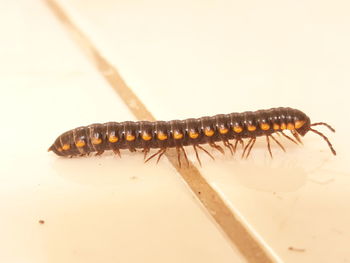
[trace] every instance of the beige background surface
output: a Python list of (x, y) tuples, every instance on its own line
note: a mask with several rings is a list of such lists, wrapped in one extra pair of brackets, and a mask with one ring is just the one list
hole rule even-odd
[[(264, 140), (259, 141), (250, 158), (246, 161), (214, 153), (215, 162), (203, 154), (200, 171), (262, 246), (271, 251), (272, 259), (288, 262), (349, 262), (350, 222), (350, 169), (348, 128), (350, 72), (350, 5), (345, 1), (322, 2), (258, 1), (243, 3), (236, 1), (75, 1), (58, 1), (67, 14), (110, 63), (116, 67), (126, 82), (157, 119), (166, 120), (281, 106), (291, 106), (305, 111), (313, 121), (327, 121), (337, 129), (335, 135), (324, 129), (339, 154), (333, 158), (323, 139), (311, 134), (306, 136), (302, 148), (283, 141), (287, 149), (286, 155), (273, 146), (274, 160), (269, 159)], [(46, 149), (59, 133), (71, 128), (96, 122), (136, 120), (104, 79), (44, 1), (23, 0), (17, 2), (3, 1), (0, 13), (1, 29), (0, 69), (2, 122), (0, 132), (2, 143), (0, 174), (0, 227), (1, 261), (6, 262), (182, 262), (245, 262), (244, 258), (189, 190), (173, 167), (164, 158), (157, 166), (152, 163), (143, 165), (142, 154), (125, 153), (121, 161), (109, 154), (98, 157), (66, 160), (47, 153)], [(189, 157), (197, 165), (193, 152), (189, 149)], [(45, 219), (44, 226), (37, 222)]]

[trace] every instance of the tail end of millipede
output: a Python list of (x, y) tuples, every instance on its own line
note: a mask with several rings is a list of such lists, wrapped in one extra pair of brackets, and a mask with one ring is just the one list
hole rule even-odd
[(63, 149), (59, 147), (58, 150), (55, 145), (56, 144), (54, 144), (50, 146), (48, 150), (49, 153), (51, 151), (54, 152), (56, 155), (63, 156), (62, 150)]

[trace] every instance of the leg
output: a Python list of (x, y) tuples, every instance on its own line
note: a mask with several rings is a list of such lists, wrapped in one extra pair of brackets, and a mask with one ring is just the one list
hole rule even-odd
[(121, 158), (121, 155), (119, 149), (113, 149), (113, 152)]
[(201, 166), (202, 166), (201, 163), (198, 153), (197, 149), (195, 144), (194, 143), (193, 147), (195, 151), (196, 155), (196, 157), (200, 165)]
[(234, 151), (234, 150), (233, 146), (234, 147), (227, 139), (223, 139), (224, 146), (228, 148), (230, 150), (231, 154), (232, 156)]
[(292, 135), (293, 135), (300, 144), (303, 144), (297, 131), (293, 130), (291, 130)]
[[(296, 144), (298, 144), (297, 141), (294, 140), (294, 139), (287, 135), (282, 131), (281, 130), (281, 134), (288, 139)], [(292, 132), (293, 134), (293, 131)]]
[(98, 151), (95, 155), (95, 156), (99, 156), (103, 154), (105, 152), (103, 151)]
[(145, 148), (142, 150), (144, 153), (144, 160), (145, 160), (150, 150), (149, 148)]
[(236, 139), (234, 146), (234, 152), (236, 152), (237, 145), (239, 140)]
[(214, 143), (210, 143), (209, 145), (214, 148), (216, 149), (223, 154), (225, 154), (225, 153), (222, 147)]
[(181, 169), (181, 161), (180, 158), (181, 160), (181, 155), (180, 148), (178, 147), (176, 147), (177, 155), (178, 164)]
[(242, 145), (242, 149), (244, 149), (244, 143), (242, 139), (236, 139), (236, 141), (233, 149), (235, 153), (237, 148), (238, 142)]
[(134, 148), (129, 148), (129, 151), (132, 152), (136, 152), (136, 149)]
[(270, 136), (281, 148), (284, 152), (286, 152), (285, 148), (283, 146), (278, 140), (274, 138), (272, 134), (270, 134)]
[(252, 142), (249, 148), (247, 153), (246, 158), (247, 159), (256, 141), (256, 138), (252, 138)]
[(202, 150), (210, 157), (214, 160), (216, 159), (205, 149), (201, 146), (199, 145), (195, 145)]
[[(152, 155), (147, 159), (146, 158), (145, 163), (147, 162), (159, 154), (163, 155), (165, 151), (166, 147), (165, 149), (163, 148), (161, 148), (161, 149), (156, 152), (156, 153)], [(157, 162), (158, 164), (159, 159)]]
[(268, 150), (270, 154), (270, 155), (272, 159), (273, 157), (270, 144), (269, 135), (266, 135), (267, 144)]
[(185, 149), (184, 150), (183, 146), (182, 146), (179, 148), (183, 151), (185, 159), (187, 163), (187, 167), (189, 167), (189, 162)]
[(244, 147), (244, 141), (241, 139), (239, 140), (243, 150)]
[(248, 143), (244, 148), (241, 158), (244, 158), (245, 153), (248, 148), (252, 142), (253, 140), (253, 138), (251, 138), (248, 142)]
[(158, 155), (158, 158), (156, 163), (158, 164), (159, 161), (166, 151), (166, 148), (164, 148), (162, 152)]

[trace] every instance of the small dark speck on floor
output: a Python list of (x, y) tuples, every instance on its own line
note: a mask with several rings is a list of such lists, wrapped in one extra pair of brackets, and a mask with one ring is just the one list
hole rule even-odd
[(133, 176), (129, 178), (132, 180), (135, 180), (139, 178), (137, 176)]
[(41, 224), (45, 224), (45, 221), (43, 220), (39, 220), (38, 223)]
[(287, 250), (298, 252), (305, 252), (306, 250), (302, 248), (296, 248), (291, 246), (287, 248), (289, 249)]

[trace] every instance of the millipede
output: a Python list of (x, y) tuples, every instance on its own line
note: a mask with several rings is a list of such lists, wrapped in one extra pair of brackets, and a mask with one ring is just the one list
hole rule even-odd
[[(157, 156), (157, 164), (168, 148), (176, 148), (178, 163), (181, 168), (181, 153), (189, 166), (189, 161), (184, 146), (193, 146), (198, 161), (201, 166), (198, 149), (206, 153), (210, 158), (214, 159), (213, 155), (200, 145), (207, 144), (224, 154), (226, 147), (233, 155), (236, 151), (238, 143), (243, 147), (241, 158), (248, 158), (255, 143), (257, 137), (265, 136), (268, 151), (272, 159), (271, 141), (275, 143), (285, 152), (284, 147), (274, 134), (280, 135), (297, 144), (302, 144), (301, 137), (310, 131), (322, 137), (327, 143), (332, 153), (337, 154), (329, 140), (324, 134), (312, 127), (323, 124), (333, 132), (336, 131), (328, 124), (323, 122), (311, 123), (310, 118), (300, 110), (286, 107), (281, 107), (264, 110), (250, 111), (239, 113), (221, 114), (210, 117), (192, 118), (183, 120), (161, 121), (140, 121), (110, 122), (79, 127), (68, 131), (59, 136), (48, 150), (53, 152), (60, 156), (72, 157), (88, 155), (93, 152), (100, 156), (104, 151), (109, 150), (120, 156), (120, 149), (127, 149), (134, 153), (138, 148), (143, 150), (145, 163)], [(148, 157), (151, 149), (159, 149), (155, 153)], [(222, 142), (224, 147), (220, 146), (217, 142)], [(284, 132), (289, 131), (289, 135)]]

